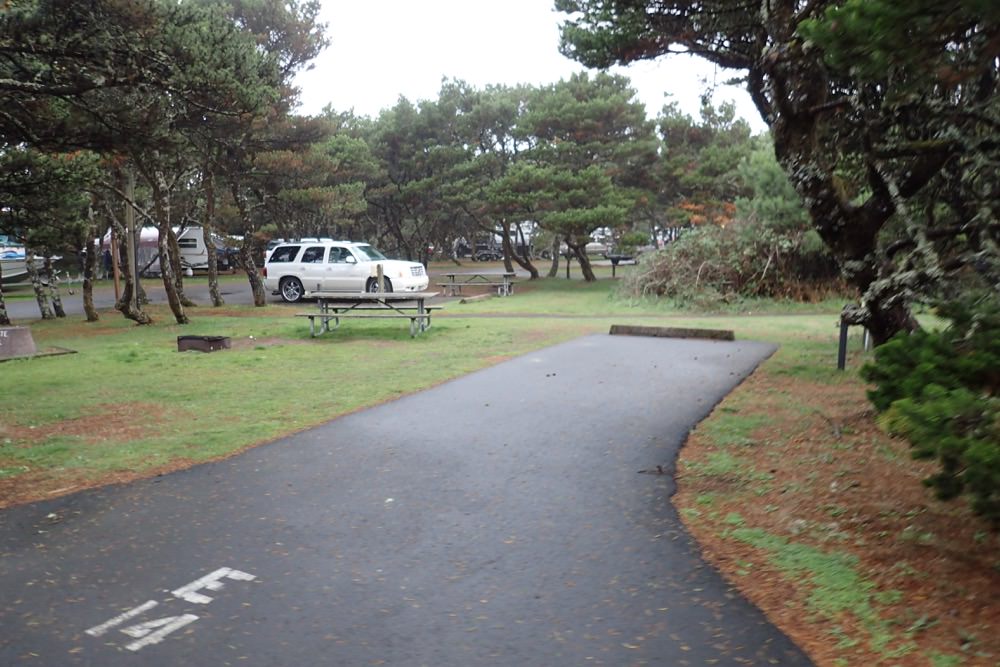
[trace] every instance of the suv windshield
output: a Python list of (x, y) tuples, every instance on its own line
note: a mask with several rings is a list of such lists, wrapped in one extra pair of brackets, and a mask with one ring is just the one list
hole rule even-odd
[(389, 259), (372, 246), (367, 244), (363, 244), (361, 245), (354, 246), (354, 250), (364, 258), (370, 261), (385, 260)]

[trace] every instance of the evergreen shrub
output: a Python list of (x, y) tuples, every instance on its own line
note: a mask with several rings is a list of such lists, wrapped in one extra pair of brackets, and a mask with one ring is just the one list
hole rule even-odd
[(728, 302), (742, 298), (781, 298), (803, 300), (826, 296), (840, 287), (835, 264), (811, 229), (780, 229), (754, 218), (732, 222), (724, 227), (706, 224), (688, 231), (661, 250), (642, 256), (638, 267), (622, 280), (621, 289), (626, 295), (668, 297), (703, 306), (720, 301)]
[(900, 334), (876, 350), (875, 361), (862, 369), (862, 377), (875, 385), (868, 396), (882, 416), (882, 423), (890, 433), (904, 437), (910, 442), (913, 456), (918, 459), (936, 459), (942, 469), (924, 481), (943, 501), (968, 493), (975, 512), (1000, 526), (1000, 398), (996, 395), (1000, 382), (1000, 297), (993, 293), (984, 297), (962, 299), (940, 305), (938, 313), (951, 322), (944, 330)]

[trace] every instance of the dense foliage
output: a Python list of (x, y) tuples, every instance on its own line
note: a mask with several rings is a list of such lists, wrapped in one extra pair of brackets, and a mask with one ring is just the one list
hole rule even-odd
[(807, 300), (827, 295), (837, 285), (833, 278), (834, 266), (825, 250), (812, 242), (808, 230), (778, 228), (758, 218), (749, 218), (726, 226), (702, 226), (687, 232), (661, 250), (641, 256), (638, 268), (623, 279), (621, 288), (624, 293), (635, 296), (664, 296), (703, 306), (755, 297)]
[[(736, 168), (754, 149), (750, 128), (746, 121), (735, 116), (735, 108), (730, 104), (724, 104), (717, 108), (709, 104), (702, 104), (699, 118), (694, 119), (680, 111), (674, 102), (664, 107), (658, 119), (658, 129), (663, 141), (663, 155), (656, 169), (658, 202), (665, 217), (677, 226), (726, 225), (734, 219), (735, 199), (746, 194), (743, 180)], [(791, 202), (798, 205), (798, 197), (792, 192)], [(766, 140), (767, 149), (773, 155), (773, 145)]]
[(941, 471), (924, 481), (943, 499), (952, 499), (964, 493), (970, 496), (974, 510), (1000, 525), (1000, 350), (1000, 299), (988, 294), (979, 298), (948, 302), (940, 305), (940, 314), (951, 323), (941, 331), (919, 331), (909, 335), (901, 334), (876, 350), (876, 361), (863, 369), (863, 376), (876, 385), (869, 395), (890, 431), (910, 440), (915, 458), (938, 460)]
[[(89, 201), (63, 220), (63, 249), (48, 247), (46, 251), (95, 255), (90, 241), (110, 227), (121, 242), (133, 233), (133, 221), (159, 229), (159, 265), (169, 304), (178, 323), (187, 322), (175, 226), (200, 222), (209, 236), (215, 222), (216, 176), (222, 175), (239, 211), (265, 205), (260, 196), (248, 203), (258, 156), (293, 145), (283, 125), (297, 96), (290, 79), (326, 44), (315, 20), (320, 6), (316, 1), (138, 0), (11, 0), (0, 13), (0, 86), (5, 100), (0, 111), (0, 159), (9, 160), (27, 149), (46, 156), (91, 151), (88, 163), (100, 162), (102, 168), (75, 182), (77, 195)], [(0, 225), (34, 250), (40, 250), (40, 230), (59, 218), (17, 215), (24, 201), (34, 197), (38, 209), (61, 183), (47, 183), (42, 159), (32, 175), (20, 184), (35, 184), (34, 194), (9, 190), (10, 179), (0, 183)], [(126, 316), (141, 323), (150, 321), (138, 302), (137, 266), (125, 261), (126, 295), (118, 305)], [(252, 243), (255, 229), (248, 213), (233, 230)], [(243, 261), (261, 304), (264, 298), (248, 251)], [(210, 271), (214, 271), (214, 245), (209, 244)], [(314, 133), (300, 148), (320, 138)], [(213, 295), (221, 302), (213, 279)], [(270, 194), (261, 186), (253, 192)]]
[[(729, 210), (723, 215), (721, 206), (714, 207), (720, 218), (711, 225), (702, 220), (660, 251), (643, 255), (638, 268), (623, 279), (621, 289), (630, 296), (664, 296), (702, 305), (757, 297), (805, 300), (823, 296), (839, 286), (832, 258), (809, 223), (808, 215), (784, 173), (775, 160), (770, 142), (761, 137), (752, 142), (748, 138), (739, 152), (745, 156), (728, 165), (723, 184), (739, 197), (714, 195), (704, 189), (694, 193), (681, 204), (689, 209), (706, 210), (715, 199), (726, 202)], [(721, 150), (712, 141), (705, 141), (706, 153), (716, 154)], [(723, 137), (726, 154), (733, 155), (732, 143)], [(695, 153), (691, 160), (697, 160), (700, 154)]]

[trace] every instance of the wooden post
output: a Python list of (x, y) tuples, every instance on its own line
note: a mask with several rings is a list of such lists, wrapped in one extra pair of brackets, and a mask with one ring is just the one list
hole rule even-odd
[(377, 291), (380, 293), (384, 293), (384, 270), (383, 266), (380, 262), (377, 266)]

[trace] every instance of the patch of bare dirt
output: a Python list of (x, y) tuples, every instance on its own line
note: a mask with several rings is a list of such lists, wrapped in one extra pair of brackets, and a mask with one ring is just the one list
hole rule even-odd
[[(5, 428), (6, 437), (29, 444), (40, 442), (51, 437), (62, 436), (79, 438), (83, 443), (93, 443), (111, 440), (118, 441), (125, 441), (138, 438), (166, 423), (165, 412), (160, 405), (147, 403), (126, 403), (97, 405), (92, 413), (77, 418), (58, 421), (38, 426), (9, 426)], [(139, 413), (144, 417), (140, 421), (135, 418)]]
[[(99, 473), (85, 473), (68, 469), (30, 470), (14, 477), (0, 477), (0, 509), (26, 503), (35, 502), (85, 490), (116, 484), (122, 484), (157, 476), (188, 468), (197, 463), (191, 459), (179, 458), (173, 460), (168, 464), (136, 471), (127, 470), (107, 471)], [(13, 465), (0, 459), (0, 469)]]
[(293, 339), (278, 337), (238, 337), (231, 340), (231, 349), (267, 348), (271, 347), (289, 345), (307, 345), (311, 342), (306, 339)]
[[(752, 432), (752, 444), (718, 445), (700, 429), (686, 443), (679, 464), (679, 491), (674, 500), (705, 556), (726, 578), (812, 656), (817, 665), (1000, 665), (1000, 536), (959, 501), (943, 504), (920, 481), (936, 470), (934, 463), (912, 461), (907, 443), (889, 437), (879, 429), (860, 380), (830, 385), (767, 373), (766, 366), (750, 378), (716, 409), (730, 415), (766, 414), (766, 424)], [(771, 553), (734, 538), (731, 532), (736, 514), (750, 527), (827, 552), (845, 553), (857, 559), (856, 571), (872, 584), (871, 605), (894, 640), (885, 648), (872, 641), (872, 628), (850, 611), (828, 619), (808, 599), (817, 590), (809, 576), (781, 571)], [(741, 462), (737, 475), (706, 475), (704, 464), (724, 451)]]
[[(0, 441), (13, 448), (35, 445), (54, 437), (75, 438), (74, 445), (84, 447), (109, 441), (125, 442), (143, 437), (152, 429), (162, 428), (171, 418), (162, 407), (156, 404), (134, 402), (125, 404), (106, 404), (97, 406), (92, 413), (76, 418), (57, 421), (38, 426), (5, 424), (0, 424)], [(13, 456), (0, 456), (0, 508), (51, 498), (89, 488), (147, 477), (170, 470), (180, 469), (191, 466), (191, 461), (177, 460), (162, 469), (145, 469), (140, 472), (120, 471), (95, 473), (69, 468), (37, 469)], [(136, 420), (137, 413), (143, 416), (141, 420)]]

